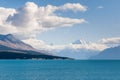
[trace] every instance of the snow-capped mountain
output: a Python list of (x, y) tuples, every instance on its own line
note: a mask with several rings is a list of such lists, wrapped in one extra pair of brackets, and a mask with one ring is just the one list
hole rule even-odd
[(66, 47), (57, 53), (58, 56), (63, 56), (77, 59), (88, 59), (92, 56), (97, 54), (101, 51), (95, 49), (95, 47), (92, 43), (82, 40), (77, 40), (75, 41), (71, 44)]
[(73, 44), (77, 45), (78, 43), (78, 45), (81, 44), (81, 45), (90, 44), (91, 42), (83, 40), (79, 39), (81, 40), (77, 40), (72, 43)]
[(85, 44), (86, 42), (82, 40), (77, 40), (72, 43), (73, 44)]
[(82, 44), (82, 40), (77, 40), (72, 43), (73, 44)]

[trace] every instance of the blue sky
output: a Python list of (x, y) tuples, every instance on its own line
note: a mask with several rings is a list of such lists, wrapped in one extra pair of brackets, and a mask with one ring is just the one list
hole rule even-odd
[[(44, 41), (48, 44), (52, 43), (55, 44), (67, 44), (79, 39), (87, 40), (88, 41), (92, 41), (94, 42), (99, 40), (103, 38), (107, 38), (118, 37), (120, 36), (120, 9), (120, 5), (119, 7), (120, 0), (18, 0), (0, 0), (0, 7), (13, 8), (18, 8), (22, 6), (27, 2), (33, 2), (37, 4), (39, 6), (45, 6), (49, 4), (57, 6), (62, 5), (66, 3), (79, 3), (83, 5), (87, 6), (87, 11), (83, 12), (78, 12), (66, 11), (61, 12), (56, 11), (56, 14), (62, 16), (62, 17), (77, 18), (83, 18), (88, 22), (86, 23), (78, 24), (74, 25), (71, 27), (61, 27), (44, 32), (37, 35), (37, 38)], [(97, 8), (101, 6), (104, 8)]]

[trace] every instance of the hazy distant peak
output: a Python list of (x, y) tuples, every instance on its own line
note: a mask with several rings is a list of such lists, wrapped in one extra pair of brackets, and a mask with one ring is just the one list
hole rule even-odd
[(99, 54), (92, 57), (90, 58), (93, 59), (109, 59), (109, 60), (113, 59), (111, 60), (115, 59), (119, 60), (120, 58), (120, 46), (116, 46), (118, 47), (114, 47), (108, 48), (99, 53)]
[(82, 40), (76, 40), (76, 41), (71, 44), (86, 44), (86, 41)]

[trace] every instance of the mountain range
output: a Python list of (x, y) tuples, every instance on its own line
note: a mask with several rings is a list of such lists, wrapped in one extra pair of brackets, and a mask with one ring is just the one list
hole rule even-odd
[(27, 44), (18, 39), (11, 34), (6, 34), (8, 35), (0, 35), (0, 59), (33, 59), (31, 58), (40, 59), (71, 59), (66, 57), (61, 57), (48, 54), (47, 52), (38, 50)]
[[(40, 50), (38, 50), (34, 48), (30, 45), (29, 45), (18, 39), (11, 34), (3, 35), (0, 34), (0, 59), (72, 59), (72, 58), (79, 59), (120, 59), (120, 46), (108, 48), (104, 50), (99, 52), (85, 49), (78, 49), (76, 50), (75, 48), (75, 50), (71, 48), (66, 48), (60, 51), (57, 56), (49, 54), (49, 52)], [(86, 42), (79, 40), (76, 41), (72, 43), (76, 45), (79, 44), (77, 45), (82, 44), (86, 44)], [(70, 58), (68, 58), (69, 56)], [(63, 57), (60, 57), (61, 56)]]
[(72, 45), (77, 46), (83, 46), (79, 48), (67, 47), (63, 49), (59, 52), (58, 53), (57, 52), (58, 56), (63, 56), (72, 58), (77, 59), (78, 59), (82, 60), (80, 59), (85, 60), (90, 60), (93, 59), (91, 60), (96, 59), (94, 60), (98, 59), (102, 60), (107, 59), (120, 59), (120, 46), (112, 47), (107, 48), (102, 50), (101, 52), (101, 50), (91, 49), (84, 48), (84, 45), (90, 46), (91, 45), (90, 42), (88, 42), (80, 40), (77, 40), (73, 42)]
[(120, 59), (120, 46), (116, 46), (118, 47), (114, 47), (108, 48), (99, 53), (99, 54), (92, 57), (89, 59), (104, 59), (105, 61), (105, 59), (109, 60), (113, 59), (111, 60)]

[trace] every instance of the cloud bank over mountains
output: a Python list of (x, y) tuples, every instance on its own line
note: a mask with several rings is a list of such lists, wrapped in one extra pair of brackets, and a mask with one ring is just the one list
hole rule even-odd
[(23, 40), (25, 42), (29, 44), (34, 45), (32, 46), (39, 49), (41, 49), (39, 48), (48, 50), (61, 49), (59, 50), (66, 48), (66, 47), (69, 48), (76, 49), (74, 50), (81, 49), (94, 50), (101, 51), (112, 46), (113, 47), (119, 45), (120, 45), (120, 38), (118, 37), (114, 37), (116, 38), (106, 38), (99, 40), (96, 42), (92, 42), (84, 40), (77, 40), (71, 43), (64, 45), (50, 45), (45, 43), (44, 41), (32, 38), (31, 39)]
[[(120, 45), (115, 43), (119, 43), (120, 38), (107, 38), (105, 39), (105, 38), (96, 42), (91, 42), (83, 40), (77, 40), (72, 43), (64, 45), (49, 45), (44, 42), (45, 41), (35, 39), (31, 39), (23, 40), (25, 43), (30, 44), (34, 47), (38, 49), (39, 49), (51, 52), (52, 54), (60, 56), (64, 56), (73, 58), (78, 59), (88, 59), (93, 56), (97, 55), (102, 51), (108, 48), (117, 46)], [(110, 43), (109, 45), (105, 43)]]
[(23, 40), (25, 43), (30, 44), (34, 47), (38, 49), (43, 49), (52, 51), (57, 50), (61, 50), (66, 48), (70, 48), (75, 50), (82, 49), (93, 50), (97, 51), (95, 50), (100, 51), (104, 49), (108, 47), (104, 44), (97, 43), (87, 42), (84, 40), (78, 40), (72, 43), (71, 43), (64, 45), (50, 45), (45, 43), (44, 41), (31, 38), (32, 39)]
[(23, 38), (23, 39), (26, 38), (36, 37), (37, 34), (48, 30), (60, 27), (70, 27), (76, 24), (79, 24), (84, 23), (87, 21), (84, 19), (76, 19), (75, 17), (75, 19), (67, 17), (63, 17), (59, 16), (54, 12), (59, 11), (65, 11), (69, 10), (75, 12), (83, 12), (87, 10), (87, 7), (84, 6), (78, 3), (67, 3), (63, 5), (59, 6), (48, 5), (46, 6), (39, 6), (33, 2), (28, 2), (26, 3), (25, 4), (25, 5), (17, 9), (10, 8), (6, 8), (0, 7), (0, 18), (1, 16), (0, 23), (0, 29), (1, 27), (0, 32), (1, 34), (5, 34), (9, 33), (14, 34)]

